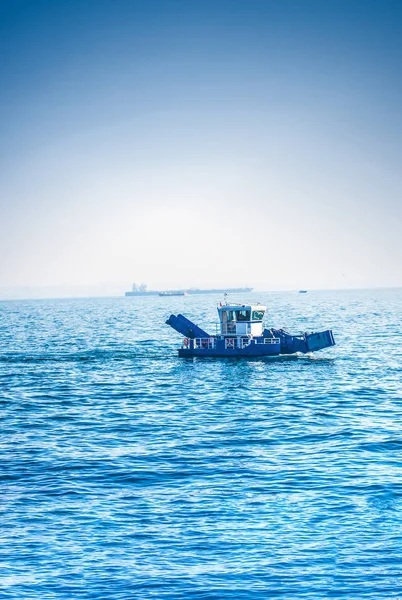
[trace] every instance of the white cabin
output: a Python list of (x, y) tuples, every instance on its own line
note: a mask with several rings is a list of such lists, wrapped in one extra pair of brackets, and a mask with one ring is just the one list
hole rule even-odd
[(266, 307), (259, 304), (255, 305), (227, 304), (218, 307), (218, 312), (220, 323), (221, 335), (242, 336), (246, 335), (257, 336), (262, 336), (264, 327), (263, 322), (264, 316), (266, 311)]

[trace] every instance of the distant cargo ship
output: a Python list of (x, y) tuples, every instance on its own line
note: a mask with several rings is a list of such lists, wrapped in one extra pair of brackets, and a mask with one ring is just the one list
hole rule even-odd
[(127, 292), (125, 292), (125, 296), (145, 296), (152, 295), (156, 296), (159, 295), (159, 291), (149, 291), (147, 290), (147, 286), (146, 284), (142, 284), (138, 286), (134, 283), (132, 286), (132, 290)]
[(178, 290), (176, 291), (163, 291), (159, 292), (159, 296), (183, 296), (187, 295), (187, 292), (185, 291)]
[(154, 290), (147, 290), (147, 286), (144, 284), (139, 285), (133, 284), (132, 290), (125, 293), (125, 297), (138, 296), (180, 296), (202, 294), (209, 294), (213, 293), (215, 294), (234, 293), (247, 293), (252, 292), (253, 288), (248, 287), (242, 288), (209, 289), (205, 289), (193, 288), (181, 290), (176, 290), (172, 291), (168, 290), (164, 291)]
[(204, 289), (192, 288), (185, 291), (190, 295), (194, 294), (207, 294), (214, 293), (218, 294), (231, 293), (248, 293), (252, 292), (253, 288), (246, 287), (244, 288), (236, 288), (208, 289)]

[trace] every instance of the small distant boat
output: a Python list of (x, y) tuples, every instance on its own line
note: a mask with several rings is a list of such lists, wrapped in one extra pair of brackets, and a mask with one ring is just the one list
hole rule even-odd
[(266, 307), (259, 304), (242, 304), (228, 303), (225, 298), (225, 304), (220, 303), (217, 308), (220, 322), (220, 332), (215, 335), (211, 335), (182, 315), (171, 315), (166, 323), (179, 333), (184, 336), (182, 347), (178, 349), (179, 357), (198, 356), (220, 357), (263, 356), (276, 356), (281, 354), (306, 353), (324, 349), (336, 344), (331, 330), (293, 335), (282, 329), (267, 329), (263, 323)]
[(159, 292), (159, 296), (167, 297), (174, 296), (185, 296), (188, 294), (184, 291), (182, 290), (178, 290), (174, 291), (165, 291)]
[(299, 293), (303, 293), (303, 294), (308, 292), (306, 291), (308, 290), (299, 290)]

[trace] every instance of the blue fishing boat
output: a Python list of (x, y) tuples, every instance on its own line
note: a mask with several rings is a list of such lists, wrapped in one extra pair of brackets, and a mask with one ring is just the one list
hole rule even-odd
[(170, 316), (166, 323), (179, 333), (184, 336), (182, 346), (178, 351), (180, 357), (198, 356), (219, 357), (256, 357), (275, 356), (283, 354), (307, 353), (330, 347), (336, 344), (331, 330), (293, 335), (282, 329), (269, 329), (264, 326), (264, 318), (267, 307), (260, 304), (240, 304), (228, 303), (226, 297), (225, 302), (218, 305), (219, 331), (216, 335), (211, 335), (181, 314)]

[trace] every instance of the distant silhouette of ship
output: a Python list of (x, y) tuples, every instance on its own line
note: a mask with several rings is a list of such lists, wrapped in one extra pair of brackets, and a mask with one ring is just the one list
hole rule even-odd
[(253, 288), (247, 287), (242, 288), (235, 288), (207, 289), (191, 288), (185, 291), (190, 295), (194, 294), (206, 294), (215, 293), (219, 294), (230, 293), (247, 293), (252, 292)]
[(174, 290), (170, 291), (163, 291), (159, 292), (159, 296), (183, 296), (187, 295), (187, 292), (185, 291), (179, 290), (175, 291)]
[(159, 295), (159, 291), (148, 291), (147, 289), (147, 285), (143, 283), (142, 284), (138, 286), (134, 283), (133, 283), (131, 291), (125, 292), (125, 296), (145, 296), (152, 295), (156, 296)]
[(307, 293), (307, 290), (299, 290), (299, 293)]
[(124, 292), (126, 297), (137, 296), (180, 296), (202, 294), (209, 294), (213, 293), (217, 294), (232, 293), (249, 293), (254, 289), (249, 287), (241, 288), (210, 289), (205, 289), (193, 288), (181, 290), (172, 290), (174, 291), (167, 290), (163, 291), (157, 290), (147, 290), (147, 284), (142, 284), (138, 286), (134, 283), (131, 291)]

